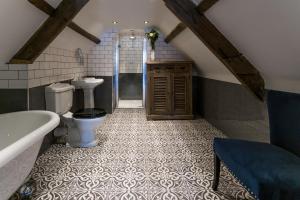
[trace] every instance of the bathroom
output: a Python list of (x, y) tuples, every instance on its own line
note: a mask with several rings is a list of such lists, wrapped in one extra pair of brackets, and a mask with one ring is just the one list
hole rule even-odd
[[(19, 198), (19, 190), (23, 190), (20, 183), (24, 183), (25, 189), (31, 188), (31, 180), (26, 180), (35, 158), (41, 158), (49, 152), (54, 145), (62, 145), (68, 148), (95, 148), (105, 142), (105, 135), (96, 135), (94, 130), (104, 122), (106, 117), (114, 113), (116, 109), (126, 109), (131, 108), (144, 109), (146, 92), (145, 79), (146, 62), (150, 60), (150, 44), (144, 34), (152, 29), (160, 30), (152, 26), (145, 19), (142, 23), (143, 29), (124, 29), (115, 21), (98, 36), (101, 42), (97, 44), (78, 40), (83, 38), (72, 30), (66, 29), (38, 56), (32, 64), (8, 64), (3, 62), (1, 66), (0, 113), (10, 113), (14, 112), (44, 110), (51, 111), (59, 115), (60, 122), (52, 117), (56, 124), (52, 126), (51, 130), (48, 134), (43, 133), (44, 137), (38, 140), (37, 144), (10, 162), (4, 160), (6, 164), (4, 168), (0, 170), (3, 176), (7, 167), (11, 167), (12, 163), (21, 163), (20, 156), (25, 157), (29, 152), (31, 163), (27, 162), (20, 164), (21, 168), (26, 169), (26, 173), (18, 171), (12, 171), (12, 173), (19, 173), (20, 179), (8, 188), (4, 182), (0, 184), (2, 191), (1, 196), (5, 198), (20, 186), (12, 198)], [(165, 43), (162, 33), (156, 43), (156, 61), (185, 60), (185, 56), (173, 46)], [(76, 40), (76, 43), (65, 42), (67, 37)], [(1, 177), (9, 182), (11, 176)], [(3, 55), (3, 60), (8, 59), (8, 55)], [(24, 123), (34, 123), (28, 121)], [(96, 79), (97, 83), (93, 83)], [(7, 146), (7, 142), (3, 147)]]
[[(281, 95), (288, 94), (296, 100), (284, 105), (291, 106), (299, 100), (299, 71), (294, 66), (300, 65), (295, 55), (300, 46), (298, 38), (300, 32), (293, 27), (299, 27), (297, 15), (299, 6), (294, 2), (284, 2), (290, 9), (284, 10), (281, 2), (275, 2), (266, 9), (265, 2), (258, 1), (173, 0), (8, 0), (0, 1), (0, 196), (0, 200), (55, 200), (107, 199), (111, 200), (164, 199), (234, 199), (253, 200), (258, 195), (251, 192), (226, 165), (220, 169), (220, 161), (216, 156), (215, 138), (245, 140), (269, 144), (272, 133), (268, 104), (267, 93), (274, 91)], [(275, 21), (282, 22), (282, 30), (272, 26)], [(286, 30), (294, 30), (289, 36), (290, 41), (286, 41)], [(277, 13), (278, 9), (286, 14), (282, 19)], [(283, 46), (279, 41), (291, 42)], [(300, 106), (295, 105), (294, 112), (298, 111)], [(257, 10), (254, 15), (248, 8)], [(252, 158), (246, 152), (244, 158)], [(246, 170), (249, 165), (237, 169)], [(179, 8), (188, 12), (177, 12)], [(257, 29), (253, 30), (253, 24), (257, 24)], [(290, 121), (296, 118), (287, 116)], [(225, 154), (231, 151), (221, 151)]]

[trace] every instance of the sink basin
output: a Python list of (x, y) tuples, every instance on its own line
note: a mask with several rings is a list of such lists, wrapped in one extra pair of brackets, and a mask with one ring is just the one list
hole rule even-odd
[(78, 89), (93, 89), (97, 86), (102, 84), (105, 81), (102, 79), (97, 79), (93, 77), (87, 77), (89, 78), (85, 78), (78, 80), (74, 80), (72, 81), (72, 85), (73, 85)]
[(84, 108), (94, 108), (94, 89), (99, 85), (103, 84), (104, 80), (105, 79), (98, 79), (94, 77), (88, 77), (78, 80), (73, 80), (71, 83), (78, 89), (83, 89), (84, 91)]

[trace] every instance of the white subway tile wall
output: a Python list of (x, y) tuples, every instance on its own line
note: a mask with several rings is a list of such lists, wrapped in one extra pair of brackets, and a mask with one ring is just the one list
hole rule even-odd
[(33, 64), (28, 65), (28, 82), (29, 88), (50, 84), (56, 82), (64, 81), (72, 79), (76, 77), (80, 77), (87, 76), (87, 55), (88, 54), (84, 53), (84, 59), (85, 61), (83, 66), (79, 64), (75, 55), (75, 51), (64, 49), (52, 47), (48, 47), (37, 59)]
[(144, 35), (135, 35), (135, 39), (130, 39), (130, 33), (126, 34), (122, 34), (120, 37), (120, 61), (119, 65), (120, 67), (119, 72), (122, 73), (142, 73), (143, 57), (143, 47)]
[[(165, 43), (164, 39), (165, 39), (163, 35), (161, 33), (155, 45), (155, 60), (158, 61), (176, 61), (187, 60), (187, 56), (186, 56), (175, 48), (173, 45), (166, 43)], [(149, 41), (147, 44), (147, 58), (148, 62), (150, 60), (150, 56), (151, 48)]]
[(6, 64), (2, 63), (4, 64), (0, 64), (0, 89), (23, 89), (27, 88), (27, 82), (28, 84), (27, 77), (27, 65), (25, 64)]
[[(84, 65), (80, 65), (77, 61), (75, 54), (75, 51), (52, 47), (48, 47), (37, 59), (34, 63), (29, 65), (21, 64), (0, 64), (0, 88), (5, 89), (10, 89), (31, 88), (35, 87), (72, 79), (76, 77), (89, 76), (113, 76), (115, 72), (117, 45), (119, 39), (120, 41), (120, 73), (142, 73), (143, 39), (143, 34), (136, 35), (136, 40), (131, 40), (123, 34), (119, 34), (118, 30), (112, 29), (104, 32), (101, 36), (101, 43), (93, 47), (88, 53), (84, 53), (85, 60)], [(171, 45), (164, 42), (164, 37), (160, 36), (156, 44), (156, 48), (155, 52), (157, 62), (158, 61), (187, 60), (186, 56), (184, 55)], [(150, 46), (147, 42), (147, 49), (148, 61), (150, 57)]]
[(100, 44), (95, 46), (89, 51), (88, 56), (88, 76), (113, 76), (114, 72), (114, 68), (116, 64), (116, 58), (115, 60), (116, 50), (116, 44), (118, 40), (118, 31), (113, 29), (106, 31), (101, 35), (101, 42)]
[[(117, 43), (119, 39), (120, 48), (119, 73), (138, 73), (142, 72), (143, 41), (144, 35), (140, 33), (136, 34), (136, 39), (132, 41), (127, 37), (125, 37), (125, 34), (113, 29), (104, 32), (101, 36), (101, 43), (90, 50), (88, 54), (88, 76), (113, 76), (115, 71), (116, 61), (115, 57), (117, 48)], [(156, 43), (156, 48), (155, 53), (157, 61), (168, 61), (183, 60), (187, 60), (187, 57), (170, 44), (164, 43), (164, 37), (165, 36), (161, 35)], [(149, 43), (147, 43), (147, 59), (150, 60), (150, 52), (151, 48)]]

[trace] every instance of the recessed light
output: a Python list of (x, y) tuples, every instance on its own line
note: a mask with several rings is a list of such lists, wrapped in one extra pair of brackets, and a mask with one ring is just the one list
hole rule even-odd
[(148, 21), (144, 21), (145, 25), (146, 24), (150, 23)]
[(118, 24), (118, 21), (113, 21), (113, 24)]

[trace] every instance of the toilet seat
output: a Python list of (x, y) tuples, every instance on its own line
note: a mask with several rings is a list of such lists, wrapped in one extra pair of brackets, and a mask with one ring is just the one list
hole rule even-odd
[(93, 119), (102, 117), (106, 116), (106, 112), (102, 109), (96, 108), (85, 108), (87, 109), (82, 109), (77, 111), (77, 112), (74, 113), (72, 117), (76, 119)]

